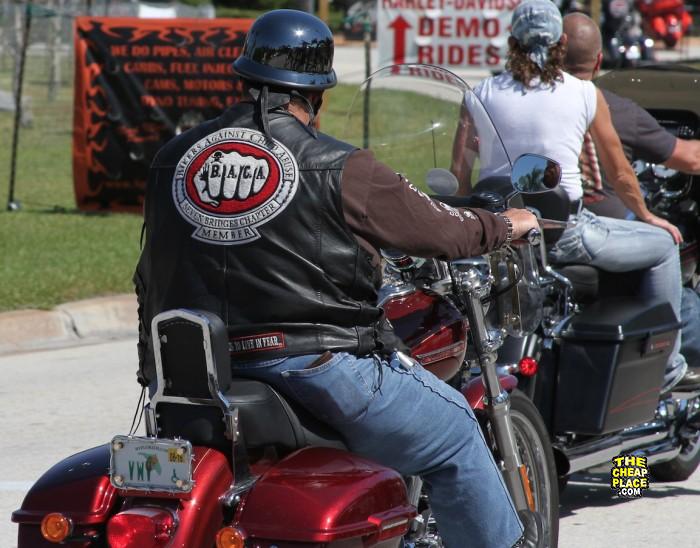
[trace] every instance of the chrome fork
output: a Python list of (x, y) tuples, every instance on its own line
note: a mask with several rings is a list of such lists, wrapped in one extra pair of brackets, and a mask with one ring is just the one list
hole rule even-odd
[(510, 398), (509, 393), (501, 389), (496, 367), (497, 351), (501, 341), (491, 337), (487, 329), (481, 299), (481, 280), (475, 272), (469, 271), (462, 279), (467, 307), (467, 317), (481, 367), (482, 381), (485, 387), (484, 407), (488, 413), (496, 442), (503, 464), (504, 479), (517, 510), (533, 510), (532, 495), (524, 468), (517, 450), (510, 413)]

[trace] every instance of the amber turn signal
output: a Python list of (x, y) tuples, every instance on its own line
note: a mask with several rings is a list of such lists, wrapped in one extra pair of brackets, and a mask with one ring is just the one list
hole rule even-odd
[(230, 525), (219, 530), (216, 535), (216, 548), (244, 548), (245, 542), (245, 534), (240, 530)]
[(67, 517), (59, 513), (50, 513), (43, 518), (41, 524), (41, 532), (43, 537), (48, 541), (54, 543), (61, 543), (71, 534), (73, 527), (72, 521)]

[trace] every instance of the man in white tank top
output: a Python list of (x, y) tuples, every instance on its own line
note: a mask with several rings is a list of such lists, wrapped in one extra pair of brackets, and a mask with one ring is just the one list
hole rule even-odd
[[(508, 60), (505, 72), (482, 82), (475, 90), (502, 137), (511, 160), (526, 152), (541, 154), (559, 162), (562, 167), (562, 186), (573, 203), (571, 220), (575, 221), (574, 226), (566, 230), (549, 255), (558, 263), (585, 263), (612, 272), (644, 271), (643, 295), (670, 302), (676, 315), (680, 317), (681, 279), (678, 246), (682, 236), (676, 227), (649, 212), (643, 200), (635, 174), (625, 157), (619, 138), (612, 125), (609, 109), (599, 90), (590, 82), (580, 80), (562, 71), (566, 52), (567, 36), (563, 34), (561, 14), (551, 0), (526, 0), (517, 7), (513, 14)], [(579, 159), (586, 132), (590, 132), (597, 149), (602, 169), (622, 200), (641, 222), (598, 217), (580, 206), (583, 192), (579, 167)], [(665, 376), (665, 389), (675, 385), (686, 376), (687, 364), (679, 352), (680, 336), (674, 347)], [(482, 176), (489, 176), (489, 166), (482, 166)]]

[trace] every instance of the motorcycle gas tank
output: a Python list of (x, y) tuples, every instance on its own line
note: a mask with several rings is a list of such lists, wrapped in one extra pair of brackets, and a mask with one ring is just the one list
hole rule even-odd
[(465, 355), (467, 344), (467, 322), (457, 308), (445, 297), (424, 289), (416, 289), (410, 292), (398, 294), (385, 300), (382, 306), (396, 333), (410, 349), (412, 357), (416, 359), (428, 370), (444, 381), (454, 376), (459, 370)]

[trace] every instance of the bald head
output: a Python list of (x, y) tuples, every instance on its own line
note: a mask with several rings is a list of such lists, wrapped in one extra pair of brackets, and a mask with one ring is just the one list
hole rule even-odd
[(568, 38), (568, 47), (565, 62), (565, 69), (570, 73), (582, 79), (591, 79), (598, 63), (598, 58), (602, 48), (602, 40), (599, 28), (591, 18), (581, 13), (570, 13), (563, 18), (563, 30)]

